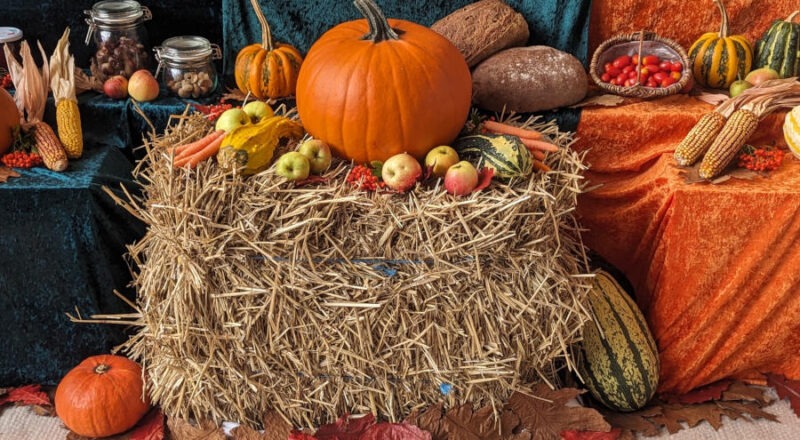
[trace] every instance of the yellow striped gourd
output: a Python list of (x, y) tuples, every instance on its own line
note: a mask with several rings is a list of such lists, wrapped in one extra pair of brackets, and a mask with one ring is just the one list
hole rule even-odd
[(578, 363), (578, 371), (585, 385), (595, 399), (605, 406), (618, 411), (634, 411), (644, 406), (653, 396), (657, 388), (659, 377), (660, 363), (655, 342), (642, 313), (632, 299), (610, 273), (601, 270), (596, 275), (588, 298), (596, 320), (586, 324), (583, 330), (582, 357)]
[(783, 128), (784, 136), (791, 152), (798, 158), (800, 158), (800, 106), (797, 106), (789, 112), (786, 116)]
[(494, 134), (481, 134), (460, 137), (453, 144), (453, 148), (458, 152), (459, 156), (474, 158), (479, 161), (479, 165), (493, 170), (495, 177), (502, 179), (509, 179), (517, 177), (525, 177), (531, 174), (533, 167), (533, 156), (517, 136)]
[(688, 57), (692, 65), (692, 70), (695, 80), (701, 85), (718, 89), (726, 89), (735, 81), (739, 79), (743, 80), (752, 67), (753, 57), (753, 50), (749, 41), (742, 35), (729, 36), (728, 17), (726, 10), (721, 0), (714, 0), (721, 12), (722, 22), (719, 33), (713, 32), (705, 33), (690, 47)]

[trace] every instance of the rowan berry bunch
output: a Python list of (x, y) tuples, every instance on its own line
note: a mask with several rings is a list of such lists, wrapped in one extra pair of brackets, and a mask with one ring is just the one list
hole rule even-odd
[(26, 169), (42, 165), (43, 161), (40, 155), (36, 153), (29, 153), (17, 150), (4, 155), (0, 160), (5, 166), (15, 168), (24, 168)]
[(738, 157), (738, 167), (745, 168), (754, 171), (773, 171), (779, 168), (784, 159), (785, 151), (776, 148), (764, 147), (757, 148), (750, 145), (745, 145), (740, 153)]
[(349, 172), (346, 178), (346, 182), (359, 189), (362, 189), (368, 191), (375, 191), (379, 188), (384, 188), (384, 182), (380, 181), (378, 177), (374, 175), (371, 169), (363, 165), (357, 165)]
[(232, 104), (226, 103), (218, 103), (220, 104), (202, 105), (194, 105), (194, 109), (206, 115), (209, 121), (213, 122), (225, 111), (232, 108)]

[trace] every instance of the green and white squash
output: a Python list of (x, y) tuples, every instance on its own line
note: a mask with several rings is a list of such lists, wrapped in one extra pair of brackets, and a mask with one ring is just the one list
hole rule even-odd
[(601, 270), (596, 275), (589, 297), (589, 301), (595, 316), (595, 321), (585, 324), (582, 346), (582, 357), (578, 362), (578, 371), (584, 383), (594, 398), (607, 407), (617, 411), (632, 411), (642, 408), (654, 395), (658, 386), (660, 362), (655, 342), (642, 313), (632, 299), (610, 274)]
[(479, 159), (478, 167), (483, 166), (494, 170), (494, 176), (503, 179), (528, 176), (532, 172), (533, 160), (531, 153), (518, 137), (508, 135), (483, 134), (466, 136), (459, 138), (453, 143), (453, 147), (458, 153), (460, 157), (467, 157)]
[(800, 75), (800, 24), (792, 22), (800, 15), (800, 10), (794, 12), (785, 20), (776, 20), (756, 43), (756, 67), (760, 68), (767, 67), (776, 70), (782, 79)]

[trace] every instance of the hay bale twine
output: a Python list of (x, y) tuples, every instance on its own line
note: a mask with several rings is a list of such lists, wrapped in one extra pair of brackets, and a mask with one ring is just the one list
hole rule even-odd
[[(534, 381), (552, 381), (558, 364), (569, 363), (567, 353), (589, 315), (583, 305), (589, 288), (586, 262), (574, 213), (577, 195), (582, 191), (582, 158), (567, 147), (547, 159), (552, 172), (509, 184), (496, 183), (479, 194), (459, 199), (446, 194), (439, 185), (418, 187), (408, 194), (376, 194), (355, 190), (343, 181), (350, 167), (341, 162), (325, 175), (327, 182), (301, 188), (283, 181), (270, 169), (247, 179), (204, 162), (195, 170), (172, 170), (166, 147), (197, 132), (202, 118), (189, 117), (146, 144), (148, 155), (136, 172), (145, 196), (128, 204), (149, 226), (146, 237), (129, 248), (134, 270), (142, 326), (123, 348), (146, 367), (152, 400), (170, 416), (235, 421), (256, 426), (268, 410), (276, 410), (298, 427), (327, 422), (346, 412), (371, 412), (392, 420), (401, 419), (412, 409), (443, 400), (446, 406), (468, 401), (500, 401)], [(551, 124), (540, 127), (565, 148), (572, 138)]]

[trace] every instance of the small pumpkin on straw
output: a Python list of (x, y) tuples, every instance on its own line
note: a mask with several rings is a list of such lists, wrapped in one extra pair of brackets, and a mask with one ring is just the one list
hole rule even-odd
[(22, 126), (25, 131), (33, 130), (35, 142), (35, 147), (47, 168), (56, 171), (63, 171), (67, 168), (68, 162), (66, 152), (61, 142), (56, 136), (52, 128), (42, 120), (49, 90), (49, 66), (47, 57), (41, 43), (37, 43), (43, 60), (43, 67), (39, 69), (34, 60), (28, 43), (23, 41), (20, 48), (22, 63), (18, 62), (16, 57), (6, 44), (3, 48), (9, 66), (16, 91), (14, 98), (17, 106), (23, 116)]
[(58, 42), (53, 54), (50, 59), (50, 84), (56, 106), (56, 116), (58, 135), (69, 159), (75, 159), (81, 157), (83, 150), (83, 139), (80, 114), (76, 97), (75, 66), (74, 58), (69, 51), (69, 38), (70, 30), (68, 26)]

